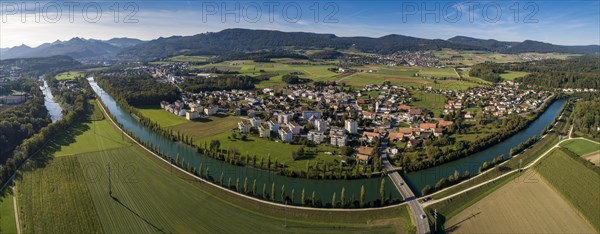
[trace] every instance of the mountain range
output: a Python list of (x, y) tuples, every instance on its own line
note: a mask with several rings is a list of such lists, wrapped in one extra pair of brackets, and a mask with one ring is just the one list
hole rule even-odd
[(229, 54), (262, 51), (272, 51), (294, 49), (321, 49), (326, 48), (340, 50), (351, 50), (386, 54), (404, 50), (414, 51), (419, 50), (438, 50), (444, 48), (464, 50), (479, 50), (513, 54), (530, 52), (551, 53), (600, 54), (600, 45), (574, 46), (564, 46), (529, 40), (521, 42), (509, 42), (490, 39), (486, 40), (462, 36), (457, 36), (447, 40), (437, 39), (427, 39), (393, 34), (377, 38), (365, 37), (339, 37), (333, 34), (324, 34), (301, 32), (285, 32), (269, 30), (226, 29), (219, 32), (211, 32), (187, 36), (175, 36), (147, 41), (128, 38), (116, 38), (104, 41), (100, 40), (76, 38), (66, 41), (59, 41), (44, 44), (34, 48), (24, 45), (0, 50), (0, 59), (64, 55), (70, 56), (80, 61), (84, 60), (109, 58), (150, 60), (177, 55), (224, 55)]
[(127, 38), (115, 38), (108, 40), (85, 39), (76, 37), (66, 41), (62, 41), (58, 40), (51, 43), (45, 43), (39, 46), (33, 48), (26, 45), (23, 45), (10, 48), (4, 48), (0, 50), (0, 59), (22, 58), (45, 57), (60, 55), (64, 55), (83, 60), (93, 58), (99, 58), (116, 55), (120, 51), (125, 48), (133, 46), (143, 42), (142, 40)]

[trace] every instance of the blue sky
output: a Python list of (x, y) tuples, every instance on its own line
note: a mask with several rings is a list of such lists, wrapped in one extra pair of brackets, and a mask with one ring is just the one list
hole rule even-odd
[[(600, 0), (563, 2), (559, 1), (373, 1), (272, 1), (268, 2), (252, 1), (135, 1), (129, 6), (126, 1), (101, 0), (98, 5), (82, 2), (73, 8), (75, 13), (71, 15), (64, 2), (49, 2), (29, 1), (25, 2), (27, 9), (36, 9), (35, 3), (40, 3), (37, 12), (23, 12), (21, 2), (2, 1), (2, 20), (0, 24), (0, 47), (7, 47), (25, 44), (33, 46), (57, 40), (64, 40), (77, 36), (87, 38), (108, 39), (114, 37), (132, 37), (147, 39), (177, 35), (193, 35), (198, 33), (219, 31), (226, 28), (244, 28), (333, 33), (339, 36), (361, 36), (378, 37), (390, 34), (398, 34), (417, 37), (446, 39), (458, 35), (512, 41), (522, 41), (528, 39), (566, 45), (600, 44)], [(102, 8), (102, 15), (96, 18), (96, 7)], [(120, 10), (118, 17), (114, 11), (116, 5)], [(136, 13), (127, 21), (127, 14)], [(61, 7), (59, 16), (57, 6)], [(37, 15), (39, 22), (34, 21)]]

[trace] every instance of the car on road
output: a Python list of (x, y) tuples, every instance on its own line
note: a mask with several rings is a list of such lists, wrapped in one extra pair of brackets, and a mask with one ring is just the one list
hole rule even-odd
[(425, 219), (426, 217), (426, 215), (425, 214), (421, 214), (420, 218), (421, 216), (421, 219)]

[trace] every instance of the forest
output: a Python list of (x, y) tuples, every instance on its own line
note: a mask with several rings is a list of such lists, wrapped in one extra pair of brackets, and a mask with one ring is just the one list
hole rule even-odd
[(202, 91), (228, 90), (235, 89), (254, 89), (254, 83), (260, 81), (256, 78), (251, 76), (241, 75), (218, 75), (220, 76), (207, 78), (201, 77), (196, 77), (186, 78), (180, 85), (182, 89), (186, 92), (190, 92), (195, 93)]
[(157, 82), (154, 78), (147, 74), (142, 74), (138, 75), (125, 75), (103, 76), (105, 75), (96, 76), (95, 79), (100, 86), (108, 92), (116, 99), (125, 101), (129, 104), (134, 106), (145, 105), (155, 105), (163, 101), (173, 102), (178, 99), (179, 91), (175, 86)]
[(577, 102), (574, 108), (572, 115), (572, 122), (575, 131), (590, 135), (596, 139), (600, 139), (600, 99), (600, 95), (592, 95), (594, 96), (589, 96)]
[(44, 97), (34, 78), (29, 77), (27, 78), (23, 78), (13, 82), (10, 86), (29, 94), (27, 101), (21, 104), (7, 110), (0, 112), (0, 147), (1, 145), (0, 155), (2, 155), (1, 161), (4, 162), (6, 159), (5, 155), (7, 154), (25, 139), (30, 137), (44, 127), (50, 123), (50, 117), (44, 106)]
[(582, 56), (571, 57), (565, 60), (552, 59), (537, 61), (513, 63), (484, 63), (473, 66), (469, 74), (471, 76), (479, 77), (492, 82), (497, 82), (501, 80), (499, 75), (505, 71), (518, 71), (532, 73), (524, 77), (518, 78), (515, 80), (526, 85), (532, 85), (545, 88), (589, 88), (600, 89), (600, 66), (598, 66), (600, 60), (599, 56), (586, 55)]

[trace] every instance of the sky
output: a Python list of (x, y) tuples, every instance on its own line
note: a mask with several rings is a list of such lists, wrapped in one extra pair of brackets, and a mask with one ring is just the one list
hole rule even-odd
[(379, 37), (390, 34), (396, 34), (433, 39), (446, 39), (459, 35), (485, 39), (512, 41), (534, 40), (563, 45), (581, 45), (600, 44), (600, 0), (578, 1), (516, 1), (512, 0), (490, 1), (361, 1), (357, 0), (333, 1), (304, 0), (300, 1), (128, 1), (102, 0), (93, 2), (79, 1), (0, 1), (0, 48), (22, 45), (37, 46), (43, 43), (69, 39), (75, 37), (106, 39), (118, 37), (130, 37), (146, 40), (177, 35), (185, 36), (208, 32), (215, 32), (228, 28), (240, 28), (331, 33), (341, 36), (358, 36)]

